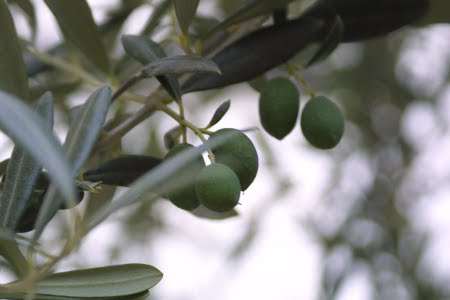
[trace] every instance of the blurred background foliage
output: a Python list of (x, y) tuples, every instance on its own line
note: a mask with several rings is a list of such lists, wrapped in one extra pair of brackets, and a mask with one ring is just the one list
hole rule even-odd
[[(298, 230), (307, 231), (321, 253), (320, 276), (316, 299), (336, 299), (348, 280), (362, 272), (371, 282), (372, 299), (450, 299), (448, 283), (450, 272), (436, 272), (440, 257), (433, 252), (434, 246), (446, 236), (445, 227), (437, 231), (430, 217), (429, 208), (449, 207), (450, 143), (450, 28), (448, 24), (429, 24), (419, 27), (406, 27), (385, 37), (358, 43), (341, 45), (327, 60), (304, 71), (302, 75), (317, 92), (328, 95), (337, 102), (343, 110), (347, 120), (345, 137), (337, 149), (319, 154), (325, 156), (331, 167), (323, 170), (330, 173), (316, 196), (320, 199), (307, 214), (298, 217)], [(158, 6), (163, 12), (172, 8), (158, 1), (123, 0), (117, 2), (117, 6), (97, 7), (95, 1), (90, 1), (92, 8), (101, 12), (101, 32), (110, 54), (116, 58), (116, 71), (125, 76), (137, 68), (137, 64), (123, 57), (118, 42), (119, 34), (137, 26), (146, 34), (152, 33), (157, 40), (163, 39), (165, 47), (175, 53), (180, 52), (174, 41), (166, 38), (180, 36), (173, 28), (174, 22), (173, 11), (158, 24), (152, 23), (151, 14), (141, 13), (141, 9)], [(263, 135), (256, 134), (257, 146), (263, 159), (261, 168), (267, 168), (265, 180), (274, 188), (250, 214), (239, 216), (245, 219), (244, 226), (228, 250), (228, 258), (237, 261), (251, 248), (254, 241), (265, 234), (261, 226), (266, 212), (283, 201), (295, 201), (296, 183), (279, 163), (280, 150)], [(152, 248), (152, 242), (157, 236), (169, 234), (171, 230), (158, 202), (143, 201), (119, 216), (118, 230), (123, 234), (121, 240), (110, 244), (108, 249), (111, 261), (125, 254), (129, 248), (138, 247)], [(59, 100), (59, 128), (67, 127), (69, 107), (86, 88), (77, 78), (71, 78), (57, 70), (41, 70), (39, 63), (32, 79), (32, 92), (35, 97), (50, 88)], [(161, 135), (175, 124), (164, 122), (160, 115), (155, 115), (124, 138), (121, 147), (125, 153), (143, 153), (162, 157), (165, 151)], [(228, 15), (243, 1), (237, 0), (201, 1), (200, 17), (194, 26)], [(195, 99), (186, 103), (192, 116), (204, 122), (210, 116), (201, 116), (209, 106), (214, 107), (220, 102), (211, 102), (220, 93), (221, 101), (228, 96), (226, 92), (195, 93)], [(136, 105), (122, 102), (114, 108), (113, 123), (136, 110)], [(70, 48), (59, 46), (50, 51), (64, 57), (74, 58)], [(291, 14), (302, 9), (306, 2), (292, 4)], [(72, 263), (81, 265), (88, 263), (81, 254)], [(136, 87), (146, 92), (153, 81), (149, 81)], [(306, 143), (297, 139), (294, 146), (307, 148)], [(271, 77), (283, 71), (270, 71), (266, 76)], [(298, 166), (296, 171), (308, 173), (308, 169)], [(118, 150), (105, 153), (105, 157), (113, 156)], [(14, 14), (19, 15), (24, 13), (17, 9)], [(449, 219), (448, 210), (442, 213)], [(87, 206), (100, 201), (90, 201)], [(49, 233), (54, 236), (62, 233)], [(256, 123), (248, 126), (260, 126)]]

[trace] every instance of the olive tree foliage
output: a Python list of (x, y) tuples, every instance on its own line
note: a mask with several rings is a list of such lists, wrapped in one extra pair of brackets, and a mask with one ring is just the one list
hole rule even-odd
[[(125, 207), (136, 204), (135, 220), (143, 220), (154, 202), (161, 199), (170, 200), (176, 209), (184, 209), (201, 218), (225, 219), (239, 214), (235, 208), (243, 191), (251, 185), (258, 172), (258, 152), (244, 131), (231, 128), (215, 129), (232, 104), (229, 100), (219, 105), (206, 127), (199, 127), (185, 116), (184, 95), (192, 92), (215, 91), (239, 83), (249, 83), (260, 95), (260, 119), (266, 134), (281, 140), (297, 126), (301, 128), (306, 140), (321, 151), (335, 147), (341, 140), (344, 129), (344, 116), (349, 127), (348, 142), (331, 154), (342, 160), (358, 151), (374, 157), (373, 179), (358, 196), (347, 202), (344, 221), (325, 231), (313, 215), (309, 227), (324, 246), (327, 263), (323, 266), (322, 299), (334, 299), (336, 292), (358, 261), (364, 261), (383, 299), (392, 298), (398, 287), (391, 287), (380, 277), (385, 271), (377, 259), (382, 254), (391, 255), (399, 267), (393, 273), (407, 294), (418, 299), (445, 297), (444, 291), (417, 275), (416, 264), (423, 252), (423, 241), (417, 238), (407, 219), (398, 208), (399, 194), (394, 192), (403, 185), (415, 158), (413, 149), (399, 132), (399, 121), (410, 100), (422, 96), (411, 86), (404, 85), (395, 73), (396, 57), (403, 50), (401, 41), (388, 46), (386, 36), (409, 24), (427, 25), (447, 21), (448, 2), (423, 0), (371, 1), (353, 0), (213, 1), (225, 18), (197, 13), (200, 0), (122, 1), (107, 14), (102, 24), (96, 24), (86, 0), (45, 0), (64, 37), (63, 43), (47, 51), (38, 50), (35, 41), (37, 15), (31, 1), (0, 0), (0, 129), (15, 143), (11, 156), (0, 164), (2, 179), (0, 186), (0, 255), (18, 280), (0, 285), (0, 297), (7, 299), (82, 299), (143, 299), (162, 278), (162, 272), (153, 266), (133, 263), (55, 273), (59, 263), (78, 248), (87, 234), (111, 215)], [(155, 123), (149, 128), (150, 142), (147, 150), (133, 155), (122, 152), (123, 137), (137, 126), (153, 118), (159, 113), (179, 124), (167, 132), (161, 132)], [(343, 70), (320, 65), (337, 47), (350, 42), (359, 42), (360, 60), (356, 66)], [(54, 253), (41, 243), (42, 235), (60, 210), (67, 210), (64, 237)], [(143, 6), (151, 6), (152, 12), (138, 32), (125, 36), (121, 30), (134, 11)], [(380, 233), (376, 238), (359, 244), (349, 232), (361, 224)], [(31, 38), (18, 37), (12, 12), (23, 13), (30, 27)], [(254, 219), (233, 255), (237, 258), (256, 235)], [(353, 257), (340, 271), (330, 267), (337, 252), (343, 249)], [(334, 187), (329, 189), (334, 210), (346, 195), (339, 187), (340, 176), (336, 176)], [(54, 135), (54, 113), (59, 115), (68, 129), (63, 142)], [(300, 86), (310, 100), (298, 121)], [(90, 96), (73, 106), (69, 98), (87, 89)], [(372, 112), (385, 109), (382, 123)], [(114, 197), (115, 187), (126, 187), (126, 192)], [(201, 153), (209, 153), (209, 166), (205, 165)], [(154, 227), (165, 221), (153, 217)], [(282, 77), (272, 80), (273, 69)], [(320, 68), (327, 68), (327, 75), (320, 75)], [(158, 140), (164, 140), (165, 151), (161, 149)], [(122, 51), (114, 51), (117, 43)], [(337, 96), (331, 100), (324, 94)], [(345, 172), (337, 167), (336, 174)]]

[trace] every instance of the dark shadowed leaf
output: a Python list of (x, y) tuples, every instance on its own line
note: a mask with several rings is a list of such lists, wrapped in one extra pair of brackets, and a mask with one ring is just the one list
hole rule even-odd
[(271, 0), (247, 0), (233, 13), (210, 32), (214, 32), (225, 28), (231, 25), (248, 20), (257, 16), (269, 14), (276, 10), (284, 9), (289, 3), (295, 0), (279, 0), (275, 1)]
[(192, 21), (195, 16), (199, 2), (199, 0), (174, 0), (173, 2), (178, 22), (180, 27), (183, 32), (183, 33), (187, 34), (188, 32), (189, 27)]
[(187, 73), (215, 73), (220, 74), (220, 71), (216, 64), (212, 60), (198, 56), (188, 55), (181, 55), (179, 56), (167, 57), (158, 59), (141, 68), (136, 74), (121, 85), (115, 92), (113, 96), (113, 100), (117, 99), (119, 95), (144, 78), (156, 77), (164, 75), (179, 75)]
[(0, 82), (0, 89), (10, 94), (14, 95), (23, 100), (28, 100), (28, 86), (26, 70), (22, 55), (22, 53), (12, 17), (8, 8), (4, 1), (0, 1)]
[(163, 139), (166, 149), (171, 149), (177, 142), (178, 141), (182, 131), (182, 127), (178, 126), (176, 126), (168, 131), (164, 136)]
[[(95, 144), (102, 129), (111, 100), (111, 92), (110, 88), (105, 86), (95, 91), (84, 104), (82, 109), (79, 113), (78, 118), (78, 122), (73, 124), (69, 129), (64, 144), (64, 150), (70, 165), (72, 180), (81, 169)], [(46, 225), (54, 215), (60, 206), (62, 201), (65, 201), (69, 207), (75, 206), (76, 202), (75, 198), (70, 199), (66, 199), (60, 196), (57, 189), (52, 184), (47, 192), (43, 204), (40, 209), (36, 223), (35, 240), (39, 237)]]
[(230, 108), (231, 100), (226, 100), (228, 101), (223, 102), (216, 110), (212, 118), (207, 127), (208, 128), (209, 128), (215, 125), (223, 118)]
[(94, 21), (92, 15), (91, 10), (85, 0), (73, 0), (69, 1), (51, 0), (45, 0), (45, 2), (57, 20), (62, 32), (67, 40), (72, 42), (89, 60), (93, 65), (97, 67), (105, 73), (109, 73), (109, 64), (106, 52), (99, 35), (97, 26)]
[(49, 130), (45, 121), (19, 100), (13, 96), (0, 91), (0, 122), (0, 127), (2, 131), (13, 139), (17, 145), (19, 145), (30, 154), (29, 155), (46, 169), (52, 181), (64, 197), (68, 199), (75, 199), (75, 194), (72, 179), (72, 173), (64, 156), (62, 147)]
[(344, 29), (344, 25), (342, 20), (339, 16), (335, 16), (330, 26), (329, 32), (326, 36), (324, 40), (321, 44), (318, 50), (307, 64), (309, 66), (328, 57), (337, 47), (341, 41), (343, 35)]
[[(20, 146), (15, 146), (10, 159), (4, 181), (4, 188), (0, 204), (0, 218), (2, 226), (12, 229), (16, 227), (17, 223), (25, 209), (30, 198), (42, 167), (39, 163)], [(45, 93), (39, 100), (37, 104), (36, 110), (43, 118), (48, 132), (52, 132), (53, 122), (53, 99), (51, 93)]]
[(122, 155), (122, 156), (109, 160), (95, 168), (87, 171), (83, 174), (83, 178), (89, 181), (98, 182), (100, 181), (104, 184), (122, 186), (127, 186), (131, 184), (142, 175), (151, 170), (160, 164), (161, 160), (150, 156), (132, 155)]
[(384, 35), (419, 19), (426, 13), (429, 5), (430, 0), (399, 0), (395, 1), (387, 0), (370, 1), (350, 0), (319, 0), (309, 7), (304, 15), (309, 16), (318, 17), (327, 20), (331, 20), (335, 15), (339, 15), (343, 22), (345, 29), (342, 38), (342, 42), (349, 42), (362, 40)]
[(212, 73), (221, 74), (220, 70), (216, 63), (210, 59), (202, 57), (190, 55), (181, 55), (177, 56), (162, 58), (157, 60), (147, 65), (142, 68), (140, 73), (142, 77), (146, 78), (155, 76), (162, 75), (170, 74), (179, 75), (187, 73)]
[[(132, 57), (140, 62), (141, 64), (146, 65), (156, 60), (167, 56), (161, 46), (153, 41), (147, 36), (129, 35), (124, 35), (121, 40), (126, 53)], [(180, 102), (181, 99), (181, 89), (179, 85), (178, 80), (172, 75), (165, 75), (163, 76), (158, 76), (156, 77), (161, 84), (173, 98)]]
[(325, 24), (321, 19), (305, 17), (260, 29), (233, 43), (215, 55), (212, 60), (216, 62), (222, 73), (221, 75), (213, 74), (193, 74), (182, 87), (184, 93), (199, 91), (222, 87), (237, 83), (248, 81), (281, 64), (287, 61), (310, 44), (323, 38), (325, 31)]

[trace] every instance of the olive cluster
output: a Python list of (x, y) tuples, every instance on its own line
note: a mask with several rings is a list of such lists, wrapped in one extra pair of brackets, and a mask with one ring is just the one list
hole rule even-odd
[[(166, 196), (172, 203), (178, 207), (189, 211), (195, 209), (201, 204), (212, 211), (219, 212), (225, 212), (234, 208), (238, 203), (240, 197), (240, 193), (248, 188), (254, 180), (256, 176), (258, 168), (258, 156), (255, 147), (249, 138), (242, 132), (236, 129), (226, 128), (217, 131), (210, 136), (209, 141), (225, 138), (225, 142), (218, 145), (211, 149), (214, 155), (214, 161), (206, 167), (202, 155), (193, 160), (181, 170), (172, 178), (170, 190)], [(184, 143), (175, 145), (165, 156), (165, 161), (195, 146), (193, 145)]]
[[(259, 112), (261, 123), (265, 131), (274, 137), (280, 140), (289, 134), (295, 126), (297, 121), (300, 104), (300, 94), (295, 84), (287, 78), (281, 77), (277, 77), (267, 82), (260, 92), (259, 105)], [(304, 106), (301, 114), (300, 125), (303, 135), (310, 144), (319, 149), (330, 149), (336, 146), (342, 138), (344, 130), (344, 118), (338, 106), (328, 98), (323, 96), (313, 96)]]

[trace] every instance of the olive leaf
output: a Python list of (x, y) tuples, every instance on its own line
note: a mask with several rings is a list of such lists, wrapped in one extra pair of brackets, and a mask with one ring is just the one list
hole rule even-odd
[(83, 174), (83, 178), (88, 181), (99, 182), (101, 181), (103, 184), (119, 186), (128, 186), (141, 176), (156, 167), (161, 163), (161, 159), (149, 156), (137, 155), (121, 155), (119, 157), (109, 160), (94, 168), (87, 171)]
[(163, 138), (164, 144), (167, 149), (171, 149), (177, 142), (177, 141), (181, 134), (182, 128), (181, 126), (176, 126), (168, 131), (164, 136)]
[(323, 0), (318, 0), (304, 14), (304, 16), (311, 16), (329, 20), (338, 14), (341, 18), (345, 29), (342, 38), (342, 42), (349, 42), (358, 41), (384, 35), (416, 20), (425, 14), (429, 5), (429, 1), (425, 0), (399, 0), (395, 1), (387, 0), (370, 1), (348, 0), (335, 1)]
[(116, 297), (130, 295), (145, 291), (153, 287), (162, 279), (163, 275), (159, 270), (152, 266), (141, 264), (127, 264), (120, 265), (78, 270), (53, 274), (38, 283), (36, 293), (49, 295), (75, 297)]
[[(70, 165), (72, 181), (82, 167), (85, 162), (88, 158), (91, 151), (95, 144), (102, 129), (111, 100), (111, 93), (110, 88), (105, 86), (96, 90), (89, 98), (83, 106), (83, 110), (79, 113), (78, 122), (69, 128), (64, 145), (65, 153)], [(76, 205), (76, 197), (70, 198), (61, 197), (54, 185), (51, 185), (47, 192), (37, 218), (36, 223), (36, 230), (33, 238), (37, 240), (42, 233), (46, 225), (51, 219), (61, 205), (62, 201), (65, 201), (66, 205), (70, 207)]]
[(274, 11), (286, 8), (288, 4), (295, 0), (279, 0), (275, 1), (271, 0), (247, 0), (244, 4), (222, 22), (215, 27), (211, 30), (210, 34), (219, 30), (221, 30), (229, 26), (261, 15), (268, 14), (272, 13)]
[(330, 26), (329, 32), (321, 43), (320, 47), (314, 55), (306, 65), (309, 66), (328, 57), (337, 47), (341, 41), (343, 35), (344, 29), (344, 25), (342, 20), (339, 16), (335, 16)]
[[(97, 300), (101, 299), (102, 300), (106, 300), (106, 298), (88, 297), (70, 297), (58, 296), (42, 294), (34, 294), (32, 299), (37, 300)], [(124, 296), (114, 297), (108, 297), (107, 300), (143, 300), (148, 298), (149, 292), (147, 291), (138, 293)], [(27, 299), (27, 293), (16, 293), (12, 294), (6, 293), (0, 293), (0, 298), (8, 299), (19, 300)]]
[(157, 27), (161, 22), (161, 20), (171, 6), (173, 0), (163, 0), (158, 3), (157, 2), (153, 8), (153, 9), (152, 13), (149, 18), (141, 33), (144, 35), (150, 36)]
[[(138, 264), (125, 264), (94, 268), (77, 270), (52, 274), (37, 283), (35, 292), (41, 299), (77, 299), (82, 298), (86, 299), (91, 298), (126, 299), (138, 299), (151, 288), (157, 284), (162, 279), (163, 275), (158, 269), (150, 265)], [(19, 298), (12, 296), (6, 294), (9, 299)], [(49, 296), (48, 298), (44, 298), (44, 296)]]
[(220, 70), (214, 61), (207, 58), (190, 55), (182, 55), (178, 56), (168, 57), (158, 59), (144, 66), (132, 77), (125, 82), (114, 94), (112, 98), (115, 99), (122, 93), (129, 88), (144, 78), (148, 78), (163, 75), (179, 75), (187, 73), (215, 73), (220, 74)]
[(109, 64), (107, 54), (100, 37), (97, 26), (94, 21), (90, 7), (85, 0), (73, 0), (69, 1), (51, 0), (45, 0), (45, 2), (57, 20), (66, 40), (71, 41), (86, 57), (93, 65), (97, 67), (105, 73), (109, 73)]
[(20, 99), (25, 101), (29, 99), (28, 90), (28, 80), (25, 66), (19, 41), (11, 14), (8, 7), (4, 1), (0, 1), (0, 46), (1, 44), (0, 53), (0, 89), (6, 92), (16, 96)]
[(194, 18), (199, 4), (199, 0), (174, 0), (173, 2), (177, 19), (181, 29), (185, 35), (186, 33), (187, 35), (189, 27), (193, 19)]
[(184, 93), (199, 91), (222, 87), (237, 83), (248, 81), (281, 64), (287, 61), (311, 43), (315, 42), (322, 39), (324, 35), (325, 23), (321, 19), (308, 17), (304, 17), (295, 20), (286, 22), (282, 24), (270, 26), (256, 31), (231, 44), (215, 55), (212, 59), (219, 67), (222, 72), (222, 75), (210, 74), (194, 74), (183, 84), (182, 89)]
[[(160, 45), (156, 43), (146, 36), (128, 35), (124, 35), (121, 40), (126, 53), (144, 65), (148, 64), (156, 60), (161, 58), (166, 57), (166, 54)], [(181, 99), (181, 89), (179, 85), (178, 81), (176, 77), (172, 75), (163, 75), (155, 77), (173, 98), (179, 102)]]
[(206, 128), (209, 128), (215, 125), (223, 118), (230, 108), (231, 100), (226, 100), (228, 101), (223, 102), (216, 110), (214, 114)]
[(59, 192), (65, 199), (75, 199), (75, 193), (72, 181), (73, 180), (70, 169), (63, 153), (63, 150), (60, 144), (49, 130), (44, 120), (19, 100), (13, 96), (0, 91), (0, 122), (0, 129), (14, 140), (16, 144), (23, 148), (32, 158), (46, 169), (52, 181)]
[[(12, 229), (15, 228), (29, 201), (40, 172), (42, 167), (37, 161), (20, 146), (15, 146), (5, 174), (4, 187), (1, 199), (0, 214), (1, 226)], [(46, 123), (48, 132), (52, 132), (53, 122), (53, 96), (49, 93), (45, 93), (39, 100), (36, 107), (37, 112), (42, 116)]]

